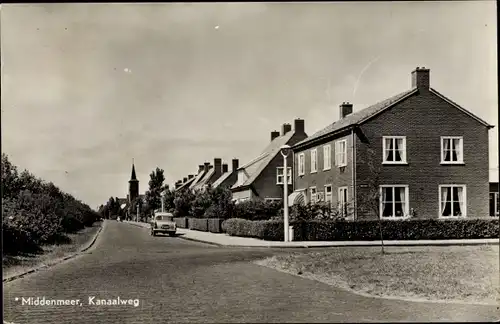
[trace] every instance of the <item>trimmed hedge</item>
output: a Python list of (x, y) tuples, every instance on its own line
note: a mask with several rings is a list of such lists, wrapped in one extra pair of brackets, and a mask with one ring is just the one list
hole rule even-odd
[(218, 218), (209, 218), (208, 221), (208, 231), (212, 233), (223, 233), (222, 226), (224, 219)]
[[(451, 220), (423, 219), (414, 219), (402, 221), (382, 221), (383, 240), (412, 240), (465, 239), (499, 238), (499, 219), (473, 219)], [(347, 241), (351, 240), (370, 241), (380, 239), (379, 224), (378, 220), (368, 221), (316, 221), (305, 221), (291, 222), (290, 225), (294, 227), (294, 240), (299, 241)], [(229, 219), (224, 222), (223, 226), (228, 234), (233, 236), (250, 237), (274, 241), (281, 241), (284, 237), (283, 221), (250, 221), (242, 219)]]
[(188, 218), (186, 217), (180, 217), (178, 218), (174, 218), (175, 223), (178, 228), (188, 228)]
[(195, 230), (208, 232), (208, 219), (198, 218), (190, 218), (189, 221), (189, 229), (191, 230)]

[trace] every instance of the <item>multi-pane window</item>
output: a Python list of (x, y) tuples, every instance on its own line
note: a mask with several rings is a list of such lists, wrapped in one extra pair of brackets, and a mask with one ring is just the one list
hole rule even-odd
[(498, 216), (500, 215), (499, 208), (500, 205), (499, 192), (490, 192), (489, 195), (489, 212), (490, 216)]
[(325, 202), (326, 202), (331, 205), (332, 201), (333, 201), (332, 192), (332, 186), (330, 185), (325, 185)]
[(323, 168), (324, 170), (328, 170), (331, 169), (331, 145), (326, 145), (324, 146), (323, 147)]
[(463, 185), (439, 185), (440, 203), (440, 217), (458, 217), (466, 215), (466, 187)]
[(441, 163), (453, 164), (454, 163), (463, 163), (463, 137), (458, 137), (442, 136), (441, 139)]
[(335, 156), (336, 166), (341, 167), (346, 166), (347, 164), (347, 141), (345, 140), (340, 140), (335, 143)]
[(298, 156), (298, 175), (304, 175), (305, 173), (305, 155), (304, 153), (300, 153)]
[(317, 149), (312, 149), (311, 152), (311, 173), (317, 172)]
[(310, 202), (314, 204), (315, 203), (317, 202), (316, 187), (311, 187), (309, 188), (310, 196)]
[(339, 214), (344, 217), (348, 216), (347, 215), (347, 211), (348, 195), (348, 188), (346, 187), (340, 187), (338, 190), (338, 202)]
[(406, 137), (402, 136), (383, 136), (383, 163), (406, 163)]
[(380, 213), (381, 218), (402, 218), (408, 216), (409, 212), (408, 209), (409, 205), (408, 200), (408, 186), (400, 186), (384, 185), (379, 189), (381, 190), (380, 205)]
[[(278, 167), (277, 170), (277, 184), (284, 184), (284, 171), (283, 173), (284, 168), (282, 167)], [(287, 183), (288, 185), (292, 184), (292, 169), (291, 167), (287, 167), (288, 172), (287, 173)]]

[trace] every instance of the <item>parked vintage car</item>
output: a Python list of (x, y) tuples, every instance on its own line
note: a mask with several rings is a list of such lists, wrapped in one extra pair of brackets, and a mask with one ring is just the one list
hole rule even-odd
[(160, 212), (156, 212), (152, 221), (151, 222), (151, 235), (154, 236), (158, 233), (166, 234), (167, 232), (170, 236), (174, 236), (176, 232), (176, 224), (172, 217), (174, 217), (172, 213)]

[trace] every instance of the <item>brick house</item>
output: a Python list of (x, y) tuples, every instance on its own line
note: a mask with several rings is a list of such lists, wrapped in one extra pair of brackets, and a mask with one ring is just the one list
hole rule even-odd
[(212, 185), (213, 188), (219, 188), (217, 187), (226, 188), (230, 188), (236, 183), (237, 177), (237, 170), (239, 167), (239, 160), (237, 159), (233, 159), (232, 162), (232, 169), (230, 172), (228, 169), (228, 165), (226, 164), (222, 164), (222, 174)]
[[(340, 104), (340, 119), (294, 146), (294, 191), (289, 197), (291, 203), (325, 200), (337, 207), (349, 217), (357, 220), (372, 219), (378, 212), (383, 219), (403, 219), (407, 217), (424, 218), (485, 217), (489, 216), (488, 205), (489, 176), (488, 163), (488, 131), (492, 126), (430, 87), (430, 69), (418, 68), (411, 73), (411, 89), (352, 114), (352, 103)], [(370, 201), (378, 210), (370, 209), (369, 196), (376, 197)], [(345, 206), (353, 207), (351, 214)]]
[[(283, 158), (280, 152), (280, 148), (286, 144), (291, 146), (307, 137), (304, 120), (297, 118), (294, 122), (294, 130), (290, 124), (283, 124), (281, 133), (276, 131), (271, 132), (271, 141), (261, 154), (254, 159), (238, 169), (236, 182), (231, 188), (233, 201), (239, 202), (251, 199), (280, 200), (283, 198)], [(287, 159), (288, 165), (289, 182), (290, 186), (289, 191), (292, 187), (291, 178), (292, 172), (293, 154), (289, 154)]]

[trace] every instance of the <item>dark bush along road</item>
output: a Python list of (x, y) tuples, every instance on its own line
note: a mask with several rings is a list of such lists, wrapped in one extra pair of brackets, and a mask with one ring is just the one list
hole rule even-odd
[[(83, 255), (54, 267), (8, 283), (4, 285), (4, 320), (16, 323), (156, 323), (179, 322), (355, 322), (388, 321), (490, 321), (499, 318), (497, 307), (484, 306), (419, 303), (361, 297), (321, 283), (282, 273), (253, 264), (252, 260), (286, 252), (282, 250), (239, 248), (221, 248), (167, 236), (151, 237), (148, 229), (108, 220), (94, 247)], [(54, 306), (37, 306), (21, 305), (21, 297), (44, 297), (48, 299), (80, 299), (82, 305)], [(124, 305), (118, 306), (88, 305), (88, 298), (92, 296), (101, 299), (140, 299), (140, 306)]]

